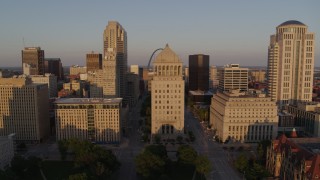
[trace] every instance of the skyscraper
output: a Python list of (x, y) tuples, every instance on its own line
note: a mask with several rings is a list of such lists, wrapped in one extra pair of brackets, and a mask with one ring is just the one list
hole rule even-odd
[(276, 29), (276, 34), (270, 36), (270, 44), (268, 48), (268, 93), (274, 101), (282, 105), (298, 101), (312, 101), (312, 88), (314, 64), (314, 33), (307, 32), (307, 26), (299, 21), (291, 20), (279, 25)]
[(57, 76), (58, 81), (59, 80), (63, 80), (64, 78), (63, 65), (62, 67), (61, 59), (59, 58), (45, 58), (44, 65), (45, 73), (55, 74), (53, 75)]
[(109, 21), (103, 35), (104, 45), (104, 53), (103, 66), (103, 70), (105, 74), (106, 80), (107, 85), (104, 87), (108, 87), (103, 92), (104, 96), (109, 98), (116, 97), (120, 97), (125, 98), (126, 92), (126, 84), (127, 62), (127, 34), (125, 30), (118, 22), (114, 21)]
[(248, 89), (248, 68), (240, 68), (239, 64), (229, 64), (224, 67), (224, 68), (219, 70), (220, 74), (219, 79), (219, 86), (218, 88), (221, 92), (226, 91), (238, 89), (241, 91), (247, 91)]
[(96, 53), (93, 52), (93, 51), (90, 53), (86, 54), (86, 59), (87, 71), (91, 71), (93, 72), (97, 70), (102, 69), (102, 54)]
[(178, 56), (167, 45), (158, 55), (155, 60), (153, 64), (154, 70), (154, 74), (153, 79), (151, 82), (151, 99), (152, 113), (151, 122), (152, 126), (151, 130), (152, 134), (160, 134), (168, 137), (170, 136), (174, 136), (180, 133), (183, 133), (184, 127), (184, 83), (182, 71), (182, 62)]
[(40, 50), (42, 49), (39, 47), (25, 47), (23, 51), (22, 49), (22, 65), (25, 64), (31, 65), (30, 66), (30, 75), (43, 75), (44, 73), (44, 50)]
[(208, 91), (209, 89), (209, 55), (198, 54), (196, 55), (189, 55), (189, 90), (193, 91), (195, 90)]

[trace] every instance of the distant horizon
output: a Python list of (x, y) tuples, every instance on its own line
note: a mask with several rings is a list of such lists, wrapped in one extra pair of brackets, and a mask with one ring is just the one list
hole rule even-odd
[(75, 64), (85, 65), (86, 53), (93, 51), (103, 54), (103, 32), (108, 22), (113, 20), (118, 21), (127, 32), (128, 42), (128, 64), (147, 64), (152, 53), (155, 49), (164, 47), (167, 42), (185, 64), (188, 64), (188, 55), (195, 54), (206, 54), (210, 56), (210, 64), (221, 66), (231, 63), (235, 63), (241, 65), (266, 66), (268, 59), (268, 48), (271, 35), (276, 33), (276, 27), (282, 23), (291, 20), (297, 20), (308, 26), (308, 32), (315, 32), (315, 65), (320, 67), (320, 39), (319, 12), (320, 1), (311, 0), (307, 3), (298, 0), (282, 1), (271, 0), (267, 1), (216, 1), (204, 0), (200, 2), (187, 1), (181, 2), (165, 0), (160, 2), (138, 1), (133, 2), (127, 0), (121, 1), (99, 2), (95, 3), (79, 0), (75, 2), (70, 1), (51, 1), (45, 3), (39, 0), (31, 0), (22, 2), (6, 1), (0, 2), (0, 12), (2, 28), (0, 35), (0, 67), (9, 66), (19, 66), (21, 62), (21, 50), (25, 47), (41, 47), (45, 52), (45, 57), (60, 58), (63, 65), (68, 66)]

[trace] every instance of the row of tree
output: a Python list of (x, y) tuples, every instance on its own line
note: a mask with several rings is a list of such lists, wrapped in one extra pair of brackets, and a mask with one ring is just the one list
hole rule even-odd
[(137, 173), (141, 175), (145, 179), (171, 179), (173, 173), (177, 173), (173, 169), (186, 168), (191, 167), (198, 173), (203, 177), (206, 174), (210, 172), (211, 166), (210, 162), (207, 157), (202, 155), (198, 155), (196, 151), (191, 146), (187, 145), (182, 145), (178, 147), (177, 154), (177, 161), (171, 161), (168, 157), (166, 147), (162, 145), (150, 145), (145, 148), (143, 152), (136, 156), (135, 160)]
[(74, 177), (83, 176), (88, 177), (91, 179), (102, 179), (108, 177), (120, 167), (120, 164), (116, 157), (111, 150), (107, 150), (103, 148), (88, 141), (83, 141), (76, 139), (71, 139), (69, 140), (63, 140), (58, 142), (61, 158), (64, 159), (66, 158), (67, 154), (69, 154), (74, 162), (77, 168), (81, 169), (80, 174), (74, 175), (70, 177)]

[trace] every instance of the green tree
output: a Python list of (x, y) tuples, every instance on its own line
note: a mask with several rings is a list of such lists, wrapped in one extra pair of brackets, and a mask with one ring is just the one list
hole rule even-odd
[(157, 133), (154, 137), (155, 142), (158, 144), (160, 144), (161, 138), (162, 137), (158, 134)]
[(177, 153), (178, 161), (183, 164), (193, 164), (197, 156), (197, 151), (196, 153), (195, 149), (188, 145), (182, 145), (178, 147)]
[(144, 152), (138, 155), (135, 159), (136, 168), (137, 172), (145, 178), (155, 178), (164, 173), (165, 167), (165, 161), (161, 158), (159, 156), (155, 155), (148, 151), (144, 151)]
[(162, 159), (166, 159), (168, 158), (166, 148), (164, 145), (150, 145), (146, 147), (145, 150), (146, 151), (147, 151), (161, 158)]
[(76, 174), (70, 175), (68, 179), (71, 180), (87, 180), (88, 178), (86, 173), (80, 173)]
[(179, 135), (179, 137), (178, 135), (176, 139), (179, 144), (181, 144), (183, 140), (183, 137)]
[(236, 159), (235, 163), (235, 167), (241, 172), (243, 172), (248, 166), (248, 160), (246, 156), (244, 156), (246, 155), (242, 153), (242, 155), (241, 153), (237, 159)]
[(65, 160), (67, 155), (68, 147), (68, 142), (65, 140), (62, 140), (58, 141), (58, 147), (60, 154), (61, 160)]
[(197, 156), (194, 163), (196, 168), (196, 171), (201, 174), (205, 175), (209, 173), (212, 167), (211, 168), (211, 164), (208, 158), (208, 157), (202, 155), (198, 155), (200, 156)]

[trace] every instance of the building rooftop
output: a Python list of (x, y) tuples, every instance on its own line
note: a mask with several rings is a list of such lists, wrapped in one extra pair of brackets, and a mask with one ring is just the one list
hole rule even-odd
[(118, 104), (122, 102), (122, 98), (89, 98), (61, 98), (59, 99), (58, 99), (53, 103), (58, 104)]
[(166, 46), (157, 56), (154, 62), (155, 63), (182, 63), (182, 62), (175, 52), (170, 48), (168, 44), (166, 44)]
[(306, 25), (299, 21), (295, 20), (291, 20), (287, 21), (279, 25), (280, 26), (295, 25), (299, 25), (306, 26)]

